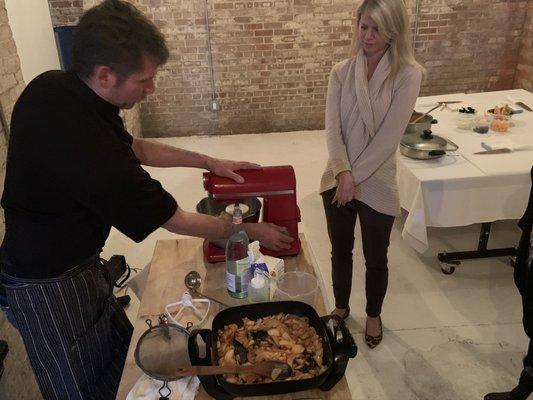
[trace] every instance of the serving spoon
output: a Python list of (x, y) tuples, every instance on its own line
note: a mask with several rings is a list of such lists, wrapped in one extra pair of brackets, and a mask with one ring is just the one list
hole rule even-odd
[(251, 373), (270, 378), (273, 380), (282, 380), (292, 376), (292, 369), (288, 363), (277, 361), (263, 361), (258, 363), (249, 365), (236, 365), (214, 366), (190, 366), (179, 368), (175, 373), (175, 377), (206, 375), (235, 374), (249, 374)]
[(438, 103), (438, 105), (432, 108), (421, 115), (414, 120), (409, 122), (410, 124), (414, 124), (416, 123), (427, 115), (432, 111), (436, 109), (442, 105), (441, 103)]
[(191, 271), (187, 273), (184, 279), (185, 286), (195, 294), (201, 297), (203, 297), (215, 302), (224, 307), (229, 309), (229, 305), (226, 304), (209, 296), (203, 294), (198, 291), (201, 285), (202, 281), (200, 274), (196, 271)]

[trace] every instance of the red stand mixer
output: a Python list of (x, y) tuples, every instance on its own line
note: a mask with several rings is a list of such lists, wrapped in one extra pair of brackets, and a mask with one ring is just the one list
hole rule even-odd
[[(296, 200), (296, 179), (292, 166), (271, 166), (256, 170), (239, 170), (238, 174), (244, 178), (244, 183), (237, 183), (231, 179), (218, 176), (210, 172), (203, 173), (203, 186), (216, 201), (230, 204), (245, 198), (256, 197), (263, 197), (263, 215), (262, 222), (269, 222), (281, 226), (286, 227), (291, 237), (295, 239), (291, 244), (291, 248), (278, 251), (272, 251), (262, 247), (260, 251), (264, 254), (278, 257), (298, 254), (301, 246), (298, 234), (298, 223), (300, 219), (300, 212)], [(203, 246), (205, 260), (212, 263), (225, 261), (225, 250), (212, 244), (206, 239)]]

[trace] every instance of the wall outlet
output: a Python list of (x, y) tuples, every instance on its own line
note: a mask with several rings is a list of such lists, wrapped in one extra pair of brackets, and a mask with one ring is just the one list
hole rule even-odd
[(218, 101), (219, 100), (214, 99), (210, 101), (210, 110), (215, 112), (220, 110), (220, 105)]

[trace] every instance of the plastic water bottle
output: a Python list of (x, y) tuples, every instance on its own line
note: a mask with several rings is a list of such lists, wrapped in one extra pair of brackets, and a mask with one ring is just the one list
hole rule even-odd
[[(226, 280), (228, 293), (233, 297), (238, 298), (245, 298), (248, 294), (248, 288), (250, 280), (250, 260), (248, 254), (248, 249), (249, 239), (245, 231), (236, 229), (238, 230), (230, 237), (226, 245)], [(233, 219), (233, 224), (238, 225), (242, 224), (242, 211), (237, 203), (234, 208)]]

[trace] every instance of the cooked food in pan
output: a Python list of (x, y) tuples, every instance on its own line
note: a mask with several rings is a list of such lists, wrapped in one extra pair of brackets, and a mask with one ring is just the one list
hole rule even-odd
[[(243, 365), (252, 364), (267, 360), (286, 362), (292, 368), (293, 374), (286, 380), (298, 380), (316, 377), (325, 371), (327, 366), (323, 365), (323, 353), (322, 342), (314, 328), (309, 326), (308, 318), (281, 313), (276, 315), (259, 319), (255, 321), (243, 317), (243, 323), (240, 327), (235, 324), (226, 325), (223, 330), (219, 330), (217, 345), (218, 365)], [(277, 377), (267, 378), (253, 374), (225, 375), (226, 381), (239, 384), (264, 383), (273, 381)]]

